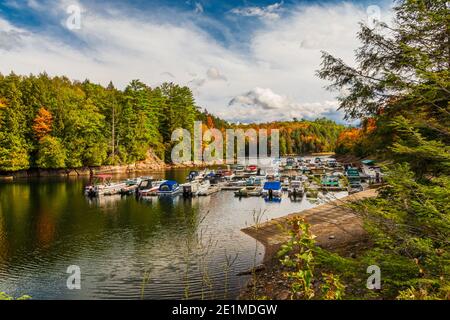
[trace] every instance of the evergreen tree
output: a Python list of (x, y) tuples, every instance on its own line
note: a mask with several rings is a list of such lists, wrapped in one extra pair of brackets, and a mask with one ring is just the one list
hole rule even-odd
[[(390, 167), (386, 179), (387, 184), (380, 191), (379, 198), (363, 201), (356, 205), (357, 212), (361, 213), (365, 220), (366, 227), (375, 242), (375, 246), (368, 254), (370, 261), (387, 268), (395, 264), (395, 268), (384, 282), (395, 292), (394, 297), (401, 299), (448, 299), (450, 295), (450, 248), (448, 240), (450, 236), (449, 170), (450, 166), (450, 79), (449, 75), (450, 61), (450, 19), (447, 2), (442, 0), (400, 0), (394, 9), (395, 19), (393, 25), (380, 24), (374, 30), (362, 24), (359, 37), (363, 45), (357, 52), (358, 67), (350, 67), (340, 60), (324, 52), (322, 68), (318, 73), (321, 78), (331, 80), (331, 89), (346, 88), (349, 93), (340, 98), (340, 108), (346, 112), (347, 118), (361, 118), (362, 128), (346, 132), (341, 140), (346, 148), (353, 151), (362, 146), (361, 154), (380, 155), (382, 151), (385, 157), (397, 163)], [(356, 147), (351, 146), (351, 134), (358, 136)]]

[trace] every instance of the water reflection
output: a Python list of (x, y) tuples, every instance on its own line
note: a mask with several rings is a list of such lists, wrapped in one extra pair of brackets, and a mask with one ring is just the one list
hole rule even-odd
[[(149, 198), (137, 200), (132, 196), (125, 197), (114, 196), (91, 199), (85, 198), (82, 193), (83, 187), (87, 181), (80, 179), (47, 179), (0, 184), (0, 290), (15, 295), (30, 294), (33, 298), (84, 299), (122, 298), (139, 299), (143, 288), (143, 297), (150, 299), (183, 298), (187, 291), (190, 298), (224, 298), (224, 274), (226, 267), (226, 255), (239, 256), (229, 271), (229, 297), (237, 296), (240, 286), (248, 279), (235, 274), (252, 268), (255, 249), (258, 260), (262, 258), (263, 248), (251, 238), (242, 233), (240, 229), (253, 223), (253, 212), (258, 209), (265, 212), (264, 220), (313, 206), (308, 202), (292, 202), (286, 198), (280, 203), (266, 203), (260, 198), (237, 199), (232, 192), (221, 192), (210, 196), (191, 199), (175, 198)], [(82, 276), (82, 289), (70, 291), (66, 287), (66, 270), (69, 265), (80, 265)], [(173, 170), (157, 176), (183, 181), (187, 174), (187, 170)], [(146, 285), (142, 287), (144, 275), (149, 276)]]

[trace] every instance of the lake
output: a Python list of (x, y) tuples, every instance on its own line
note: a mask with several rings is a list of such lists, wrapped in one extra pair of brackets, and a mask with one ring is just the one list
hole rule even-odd
[[(236, 276), (240, 272), (248, 270), (262, 261), (265, 248), (239, 230), (254, 223), (255, 213), (263, 213), (262, 221), (315, 206), (307, 200), (292, 202), (286, 197), (279, 203), (267, 203), (261, 198), (235, 198), (233, 191), (222, 191), (211, 196), (188, 199), (182, 197), (138, 200), (133, 196), (107, 196), (95, 199), (86, 198), (82, 193), (88, 179), (47, 178), (22, 180), (0, 183), (0, 290), (15, 296), (27, 294), (36, 299), (129, 299), (202, 298), (206, 299), (237, 298), (240, 288), (249, 280), (248, 276)], [(68, 277), (67, 268), (72, 265), (79, 266), (81, 271), (81, 290), (68, 290), (66, 283)], [(189, 170), (181, 169), (152, 174), (156, 177), (164, 177), (184, 182)]]

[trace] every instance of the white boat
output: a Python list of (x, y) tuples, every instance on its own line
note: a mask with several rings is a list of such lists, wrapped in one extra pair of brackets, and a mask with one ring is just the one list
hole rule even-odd
[(300, 180), (292, 180), (288, 189), (288, 193), (289, 197), (303, 197), (304, 193), (304, 189), (303, 182)]
[(200, 187), (200, 183), (198, 180), (194, 180), (194, 181), (187, 183), (181, 185), (182, 190), (184, 198), (185, 197), (192, 197), (198, 195), (198, 192)]
[(142, 181), (142, 178), (140, 177), (136, 177), (138, 178), (127, 179), (125, 182), (126, 186), (124, 187), (120, 190), (120, 194), (125, 195), (130, 195), (135, 193), (139, 185)]
[(198, 188), (197, 194), (200, 195), (200, 194), (204, 194), (206, 193), (208, 189), (211, 185), (209, 180), (206, 180), (200, 184)]
[(211, 186), (206, 189), (207, 190), (202, 190), (198, 192), (198, 195), (201, 196), (208, 196), (215, 193), (220, 191), (221, 190), (220, 186), (216, 185), (211, 185)]
[(247, 186), (237, 191), (235, 191), (235, 196), (240, 197), (259, 196), (261, 196), (262, 192), (262, 187), (258, 186)]
[(137, 189), (137, 195), (140, 196), (156, 196), (159, 189), (159, 187), (165, 180), (160, 181), (156, 181), (151, 178), (147, 178), (142, 180)]
[(112, 195), (119, 194), (123, 188), (127, 186), (125, 182), (111, 182), (112, 176), (110, 175), (98, 175), (94, 176), (95, 182), (85, 188), (85, 195), (90, 196), (95, 196)]
[(238, 190), (246, 186), (246, 181), (244, 180), (233, 180), (235, 181), (226, 182), (223, 184), (222, 185), (222, 189), (225, 190)]
[(282, 189), (283, 191), (287, 191), (290, 185), (290, 183), (289, 178), (284, 178), (282, 182)]
[(338, 161), (337, 163), (336, 159), (332, 158), (328, 158), (326, 162), (328, 167), (333, 168), (337, 167), (338, 165)]

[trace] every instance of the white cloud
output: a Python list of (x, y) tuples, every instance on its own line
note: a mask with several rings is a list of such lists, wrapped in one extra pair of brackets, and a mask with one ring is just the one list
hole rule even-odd
[(236, 104), (240, 104), (244, 105), (261, 107), (263, 109), (277, 109), (288, 108), (291, 104), (289, 100), (285, 97), (274, 93), (271, 89), (265, 89), (257, 87), (252, 90), (242, 95), (235, 97), (229, 102), (229, 106), (232, 106)]
[(212, 67), (207, 70), (207, 75), (208, 79), (213, 80), (220, 80), (227, 81), (227, 78), (222, 74), (220, 72), (217, 68), (213, 67)]
[(188, 73), (191, 75), (195, 77), (195, 78), (189, 81), (188, 84), (192, 86), (191, 87), (197, 94), (201, 92), (198, 90), (208, 82), (221, 80), (222, 81), (227, 81), (227, 78), (222, 74), (220, 72), (217, 68), (213, 67), (210, 67), (206, 72), (206, 78), (198, 78), (196, 74)]
[(27, 0), (27, 3), (28, 7), (29, 7), (35, 10), (41, 10), (43, 9), (43, 5), (36, 0)]
[(271, 5), (264, 7), (259, 7), (255, 6), (239, 8), (235, 8), (231, 10), (231, 13), (242, 16), (247, 17), (258, 17), (265, 20), (276, 20), (280, 18), (280, 13), (283, 2), (275, 3)]
[[(106, 11), (83, 9), (82, 28), (73, 32), (67, 31), (67, 39), (56, 38), (44, 32), (35, 32), (15, 27), (0, 17), (0, 32), (8, 32), (7, 36), (0, 35), (0, 72), (5, 73), (12, 71), (19, 74), (46, 72), (51, 75), (66, 75), (70, 78), (81, 80), (88, 78), (92, 81), (107, 85), (111, 79), (117, 87), (122, 88), (132, 79), (139, 79), (154, 86), (168, 80), (193, 87), (198, 105), (229, 120), (260, 121), (283, 119), (302, 116), (311, 118), (325, 114), (337, 117), (335, 95), (324, 90), (325, 83), (314, 75), (320, 64), (320, 50), (326, 50), (349, 62), (353, 62), (353, 51), (358, 45), (355, 35), (358, 29), (358, 22), (364, 19), (365, 9), (349, 4), (322, 6), (300, 6), (287, 16), (262, 26), (251, 34), (245, 51), (235, 43), (224, 46), (187, 19), (174, 19), (174, 13), (161, 21), (162, 17), (140, 17), (110, 8)], [(65, 17), (66, 6), (70, 1), (66, 0), (54, 5), (48, 12), (60, 19)], [(204, 19), (202, 14), (196, 19)], [(68, 39), (75, 39), (74, 44)], [(228, 105), (234, 99), (235, 103)]]
[(270, 121), (274, 119), (281, 120), (291, 120), (294, 118), (300, 118), (312, 119), (323, 116), (331, 117), (337, 120), (343, 114), (336, 112), (337, 106), (337, 101), (326, 101), (319, 103), (307, 103), (301, 104), (296, 102), (285, 96), (280, 95), (267, 88), (259, 88), (257, 87), (244, 94), (235, 97), (229, 102), (229, 106), (235, 106), (234, 111), (237, 115), (235, 120), (250, 122), (255, 114), (260, 114), (259, 121)]

